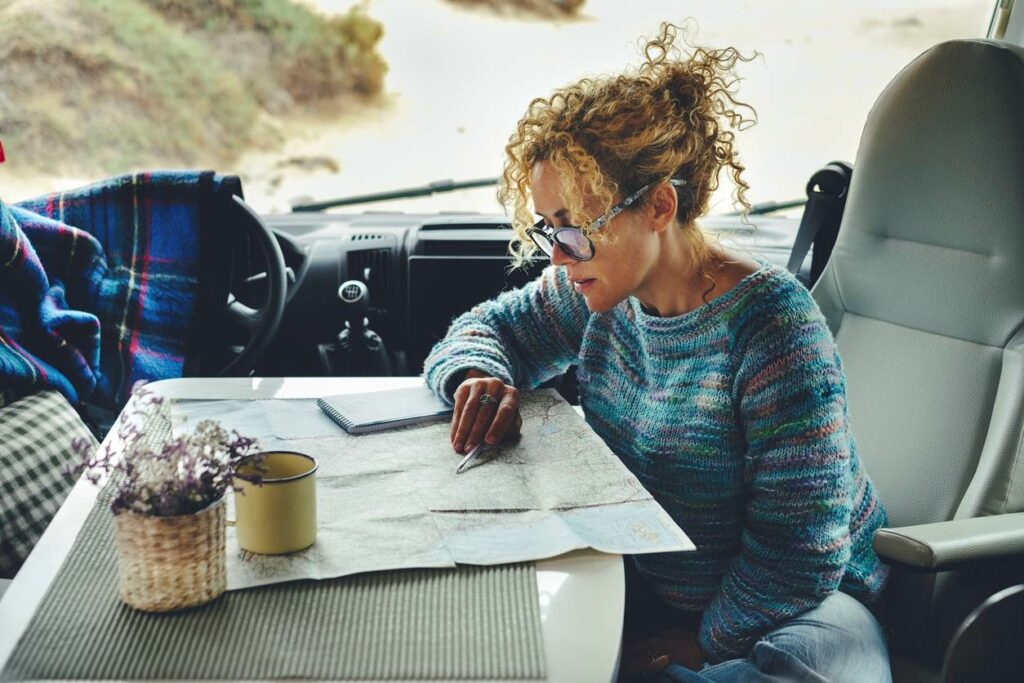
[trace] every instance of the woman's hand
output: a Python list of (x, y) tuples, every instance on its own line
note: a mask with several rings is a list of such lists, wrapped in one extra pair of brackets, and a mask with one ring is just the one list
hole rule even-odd
[(672, 661), (693, 671), (699, 671), (703, 665), (704, 659), (694, 632), (676, 626), (655, 637), (624, 643), (622, 651), (622, 660), (620, 670), (620, 681), (632, 681), (652, 677), (664, 670)]
[[(487, 376), (479, 370), (470, 370), (454, 393), (455, 400), (451, 431), (451, 439), (455, 452), (462, 454), (467, 453), (482, 441), (493, 444), (518, 434), (522, 424), (519, 408), (519, 393), (516, 388), (505, 384), (499, 379)], [(480, 396), (488, 395), (494, 400), (481, 403)]]

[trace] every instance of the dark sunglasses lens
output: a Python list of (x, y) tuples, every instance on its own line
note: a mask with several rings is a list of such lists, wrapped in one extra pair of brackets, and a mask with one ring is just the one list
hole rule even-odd
[(530, 235), (533, 241), (540, 250), (548, 256), (551, 256), (552, 252), (552, 243), (549, 238), (539, 232), (531, 232)]
[(584, 260), (591, 258), (592, 254), (591, 245), (588, 239), (579, 230), (573, 229), (565, 229), (557, 232), (555, 236), (556, 241), (566, 254), (575, 259)]

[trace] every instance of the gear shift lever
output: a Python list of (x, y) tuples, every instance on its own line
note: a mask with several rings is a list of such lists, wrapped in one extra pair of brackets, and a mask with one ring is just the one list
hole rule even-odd
[(367, 285), (359, 280), (349, 280), (342, 283), (337, 292), (345, 324), (334, 345), (320, 345), (320, 353), (323, 366), (329, 375), (352, 376), (389, 376), (391, 372), (389, 356), (383, 342), (378, 334), (368, 328), (366, 316), (370, 307), (370, 297)]
[(366, 326), (366, 315), (369, 309), (369, 290), (364, 282), (357, 280), (348, 280), (339, 287), (337, 294), (342, 306), (343, 314), (349, 334), (349, 339), (360, 343)]

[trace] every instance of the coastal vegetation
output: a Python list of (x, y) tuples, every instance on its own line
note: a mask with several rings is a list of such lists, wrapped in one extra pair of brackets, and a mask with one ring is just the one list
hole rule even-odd
[(299, 109), (343, 107), (347, 101), (376, 97), (382, 90), (387, 67), (377, 48), (384, 29), (361, 4), (336, 16), (324, 16), (290, 0), (205, 0), (201, 2), (177, 2), (173, 0), (51, 0), (41, 3), (18, 0), (0, 0), (0, 132), (10, 161), (29, 172), (104, 174), (151, 164), (166, 166), (227, 161), (251, 147), (266, 148), (279, 143), (284, 134), (275, 121)]

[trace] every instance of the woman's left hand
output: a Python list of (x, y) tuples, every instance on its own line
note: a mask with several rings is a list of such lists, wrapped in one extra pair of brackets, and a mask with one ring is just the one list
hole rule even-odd
[(696, 672), (703, 666), (704, 658), (697, 641), (696, 634), (688, 630), (676, 627), (670, 629), (655, 637), (624, 643), (620, 671), (620, 681), (628, 681), (652, 677), (665, 669), (670, 663), (674, 662)]

